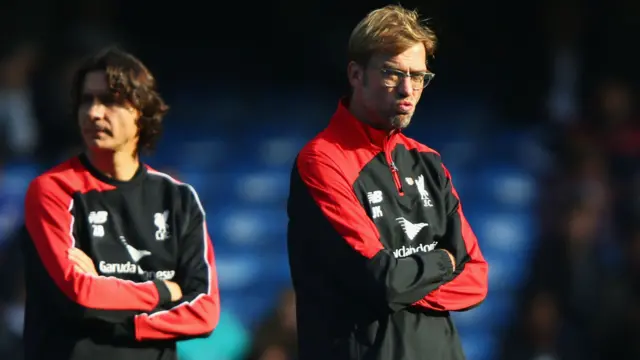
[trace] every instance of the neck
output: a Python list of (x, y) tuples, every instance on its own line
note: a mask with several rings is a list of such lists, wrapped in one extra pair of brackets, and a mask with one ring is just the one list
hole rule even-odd
[(379, 130), (383, 130), (391, 133), (392, 129), (389, 125), (381, 125), (379, 121), (374, 121), (375, 116), (370, 113), (360, 102), (353, 101), (353, 97), (349, 102), (348, 106), (349, 112), (354, 115), (355, 118), (364, 123), (374, 128)]
[(95, 168), (109, 177), (119, 181), (128, 181), (132, 179), (136, 173), (140, 165), (139, 158), (136, 153), (117, 151), (88, 151), (87, 155), (90, 162)]

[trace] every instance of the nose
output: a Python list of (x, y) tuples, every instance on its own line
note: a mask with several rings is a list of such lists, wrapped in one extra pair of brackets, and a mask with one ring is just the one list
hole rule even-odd
[(105, 106), (99, 102), (95, 101), (88, 107), (87, 112), (88, 117), (92, 120), (98, 120), (103, 118), (105, 113)]
[(403, 78), (396, 88), (399, 94), (400, 95), (404, 98), (411, 96), (414, 90), (411, 81), (411, 79), (408, 75), (407, 77)]

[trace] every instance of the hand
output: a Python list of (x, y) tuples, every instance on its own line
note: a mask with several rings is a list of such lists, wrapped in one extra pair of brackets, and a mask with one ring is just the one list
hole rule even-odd
[(443, 249), (440, 249), (446, 252), (449, 257), (452, 264), (453, 270), (454, 271), (455, 271), (456, 265), (455, 259), (453, 255), (447, 250)]
[(181, 299), (183, 295), (180, 287), (177, 283), (170, 281), (164, 281), (165, 284), (169, 290), (171, 295), (171, 301), (173, 302), (177, 301)]
[(83, 273), (97, 276), (98, 274), (94, 264), (93, 260), (81, 250), (77, 248), (71, 248), (68, 252), (68, 256), (70, 260), (74, 263), (74, 269), (79, 272)]

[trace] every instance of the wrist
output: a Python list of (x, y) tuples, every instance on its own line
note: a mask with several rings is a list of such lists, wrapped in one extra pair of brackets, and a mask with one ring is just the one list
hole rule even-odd
[(451, 259), (449, 252), (443, 249), (439, 249), (435, 251), (438, 251), (440, 254), (440, 260), (441, 265), (446, 277), (450, 277), (453, 274), (454, 270), (454, 266)]
[(154, 280), (153, 282), (158, 292), (158, 296), (159, 298), (158, 302), (158, 306), (161, 306), (167, 304), (171, 302), (172, 296), (170, 290), (167, 285), (163, 280)]

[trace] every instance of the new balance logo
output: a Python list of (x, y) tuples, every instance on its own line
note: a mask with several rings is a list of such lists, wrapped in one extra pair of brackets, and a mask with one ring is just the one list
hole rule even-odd
[(88, 218), (89, 224), (91, 225), (92, 231), (92, 235), (95, 237), (105, 237), (105, 230), (104, 225), (107, 221), (108, 217), (108, 211), (90, 211)]
[(405, 234), (410, 241), (414, 240), (417, 235), (422, 229), (423, 228), (428, 226), (428, 224), (426, 223), (420, 223), (414, 224), (402, 217), (396, 219), (400, 224)]
[(367, 193), (367, 197), (370, 204), (378, 204), (382, 202), (383, 200), (383, 195), (382, 191), (378, 190), (375, 191)]

